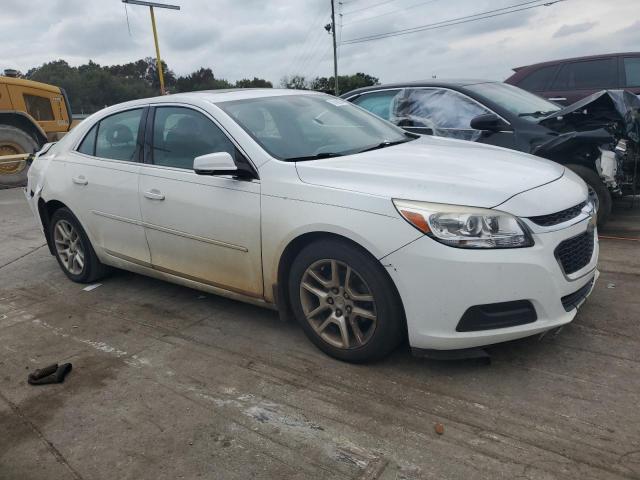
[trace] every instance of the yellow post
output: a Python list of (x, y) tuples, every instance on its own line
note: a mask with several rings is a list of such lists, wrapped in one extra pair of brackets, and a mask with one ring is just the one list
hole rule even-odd
[(159, 78), (161, 94), (163, 95), (165, 94), (164, 81), (162, 66), (159, 47), (156, 26), (153, 6), (149, 6), (155, 45), (157, 61), (157, 67)]

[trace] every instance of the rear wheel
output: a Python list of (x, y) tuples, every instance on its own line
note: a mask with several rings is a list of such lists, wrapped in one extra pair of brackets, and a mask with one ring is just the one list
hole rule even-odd
[(60, 208), (53, 214), (50, 224), (50, 238), (53, 245), (56, 258), (64, 273), (74, 282), (89, 283), (100, 279), (108, 272), (108, 268), (100, 262), (84, 230), (75, 216), (66, 208)]
[(349, 243), (329, 239), (315, 242), (304, 248), (293, 262), (289, 282), (289, 293), (294, 313), (309, 339), (325, 353), (341, 360), (352, 362), (366, 362), (381, 358), (392, 352), (402, 340), (404, 318), (399, 298), (391, 281), (381, 265), (364, 252)]
[(27, 177), (27, 162), (23, 160), (19, 161), (11, 161), (7, 162), (2, 160), (2, 156), (29, 153), (35, 153), (38, 149), (38, 143), (28, 134), (18, 128), (8, 125), (0, 125), (0, 186), (6, 186), (13, 187), (26, 185)]
[(612, 208), (612, 200), (610, 192), (596, 171), (581, 165), (570, 164), (565, 166), (567, 167), (583, 179), (590, 189), (590, 194), (596, 196), (598, 201), (598, 213), (597, 222), (598, 228), (602, 228), (606, 223), (611, 212)]

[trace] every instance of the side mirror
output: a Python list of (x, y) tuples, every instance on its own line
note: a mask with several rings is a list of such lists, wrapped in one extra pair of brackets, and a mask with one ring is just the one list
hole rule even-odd
[(194, 158), (193, 169), (197, 175), (234, 175), (239, 171), (231, 155), (227, 152), (216, 152), (200, 156)]
[(494, 132), (507, 131), (513, 131), (512, 127), (503, 120), (497, 115), (492, 113), (485, 114), (479, 115), (473, 118), (470, 123), (471, 128), (477, 130)]

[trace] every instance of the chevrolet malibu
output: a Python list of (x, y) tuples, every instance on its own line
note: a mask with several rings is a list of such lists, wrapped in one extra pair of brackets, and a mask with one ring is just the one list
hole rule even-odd
[(311, 341), (327, 354), (346, 361), (363, 362), (386, 356), (407, 336), (412, 349), (427, 355), (449, 350), (462, 351), (544, 332), (569, 323), (592, 289), (597, 276), (598, 245), (594, 213), (584, 181), (559, 164), (498, 147), (408, 133), (346, 101), (319, 93), (271, 89), (199, 92), (140, 100), (110, 107), (91, 116), (59, 142), (41, 149), (30, 170), (26, 195), (52, 252), (66, 276), (79, 283), (94, 282), (115, 267), (279, 310), (284, 317), (295, 317)]

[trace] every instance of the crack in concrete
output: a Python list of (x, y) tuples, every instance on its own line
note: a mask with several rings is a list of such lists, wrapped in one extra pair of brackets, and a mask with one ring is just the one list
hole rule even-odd
[(0, 266), (0, 270), (1, 269), (12, 264), (25, 257), (35, 252), (46, 245), (46, 242), (36, 247), (30, 251)]
[(10, 400), (0, 391), (0, 397), (10, 408), (19, 419), (32, 430), (45, 445), (46, 447), (58, 462), (67, 468), (75, 480), (83, 480), (83, 478), (78, 471), (73, 468), (62, 454), (44, 435), (36, 425), (32, 422), (23, 414), (18, 406)]

